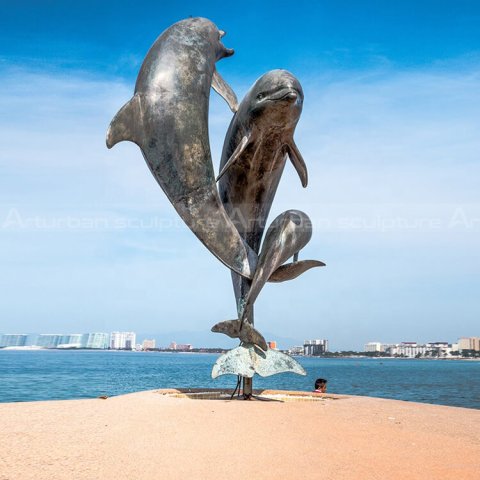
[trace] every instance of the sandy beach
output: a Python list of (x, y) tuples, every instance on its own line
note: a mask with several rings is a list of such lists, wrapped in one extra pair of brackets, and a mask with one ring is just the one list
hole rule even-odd
[(0, 480), (55, 479), (174, 479), (181, 478), (204, 479), (288, 478), (323, 479), (384, 479), (458, 480), (477, 479), (480, 471), (480, 411), (476, 410), (361, 397), (329, 395), (317, 401), (237, 401), (179, 398), (166, 391), (150, 391), (102, 399), (0, 404)]

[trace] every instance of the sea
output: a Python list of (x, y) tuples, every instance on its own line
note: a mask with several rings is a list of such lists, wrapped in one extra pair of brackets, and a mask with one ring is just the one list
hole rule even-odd
[[(0, 350), (0, 402), (23, 402), (49, 400), (90, 398), (119, 395), (138, 391), (165, 388), (224, 388), (234, 390), (237, 376), (226, 375), (215, 379), (211, 379), (211, 369), (218, 355), (198, 353), (136, 352), (118, 351)], [(480, 361), (452, 360), (344, 358), (296, 357), (307, 372), (307, 376), (285, 373), (263, 378), (256, 376), (254, 380), (254, 388), (312, 391), (315, 379), (321, 377), (327, 379), (329, 393), (358, 395), (480, 409)]]

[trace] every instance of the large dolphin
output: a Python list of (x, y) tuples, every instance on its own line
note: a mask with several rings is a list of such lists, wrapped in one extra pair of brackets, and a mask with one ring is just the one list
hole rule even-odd
[[(299, 252), (309, 241), (312, 235), (312, 226), (309, 217), (303, 212), (296, 210), (288, 210), (277, 217), (272, 223), (267, 231), (259, 257), (257, 268), (254, 276), (246, 291), (240, 296), (238, 308), (239, 319), (221, 322), (212, 327), (212, 332), (223, 333), (233, 338), (238, 338), (245, 343), (257, 345), (264, 350), (268, 350), (264, 337), (253, 327), (253, 305), (263, 287), (272, 275), (285, 261)], [(323, 262), (317, 262), (317, 266), (323, 266)]]
[(220, 40), (224, 34), (209, 20), (202, 18), (189, 18), (175, 24), (163, 32), (150, 49), (142, 65), (136, 82), (134, 96), (117, 114), (111, 123), (107, 133), (107, 145), (109, 149), (120, 141), (128, 140), (138, 144), (153, 175), (182, 219), (212, 253), (231, 269), (243, 277), (252, 278), (256, 266), (257, 255), (241, 236), (225, 210), (217, 192), (211, 156), (208, 132), (208, 111), (211, 86), (226, 99), (233, 111), (237, 109), (236, 96), (216, 72), (215, 63), (222, 58), (232, 55), (233, 51), (224, 47)]

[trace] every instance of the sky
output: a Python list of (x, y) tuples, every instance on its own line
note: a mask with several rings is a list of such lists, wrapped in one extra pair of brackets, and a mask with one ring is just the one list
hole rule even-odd
[[(50, 333), (127, 330), (179, 342), (193, 341), (196, 346), (236, 346), (236, 341), (209, 332), (214, 323), (235, 317), (235, 304), (228, 270), (206, 250), (180, 220), (149, 172), (136, 145), (124, 142), (107, 151), (104, 137), (110, 120), (131, 95), (141, 62), (156, 37), (171, 24), (191, 15), (208, 17), (227, 33), (222, 42), (236, 52), (216, 66), (241, 99), (257, 77), (274, 68), (287, 68), (300, 80), (305, 92), (304, 109), (294, 137), (309, 169), (309, 187), (303, 190), (292, 166), (287, 164), (269, 219), (290, 208), (301, 209), (313, 219), (314, 235), (300, 257), (323, 260), (328, 267), (312, 270), (291, 282), (265, 285), (256, 304), (256, 327), (284, 348), (311, 338), (329, 338), (331, 350), (361, 349), (367, 341), (456, 341), (457, 337), (480, 335), (480, 52), (480, 5), (474, 1), (370, 1), (223, 2), (21, 1), (0, 3), (0, 332)], [(227, 104), (212, 92), (209, 125), (214, 166), (217, 170), (223, 141), (231, 116)]]

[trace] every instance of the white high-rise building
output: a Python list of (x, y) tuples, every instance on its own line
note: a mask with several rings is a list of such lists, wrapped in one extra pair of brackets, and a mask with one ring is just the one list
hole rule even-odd
[(61, 345), (62, 339), (65, 339), (65, 335), (61, 334), (40, 334), (37, 339), (36, 344), (38, 346), (44, 348), (57, 348), (60, 343)]
[(316, 339), (312, 340), (304, 340), (304, 355), (309, 355), (314, 356), (321, 355), (328, 351), (328, 340), (324, 339)]
[[(59, 340), (55, 348), (66, 349), (76, 349), (74, 348), (83, 349), (108, 349), (109, 343), (109, 333), (102, 333), (94, 332), (96, 333), (73, 334), (61, 335)], [(43, 338), (40, 342), (46, 343)]]
[(95, 349), (107, 349), (109, 345), (109, 337), (108, 333), (98, 332), (93, 333), (88, 333), (86, 343), (86, 348)]
[(364, 352), (382, 352), (382, 343), (378, 342), (368, 342), (368, 343), (364, 345)]
[(426, 345), (420, 345), (415, 342), (403, 342), (391, 347), (389, 350), (390, 355), (394, 356), (396, 355), (408, 357), (413, 358), (417, 356), (422, 356), (426, 353), (428, 349), (427, 349)]
[(86, 348), (86, 339), (88, 335), (84, 334), (69, 334), (67, 335), (62, 335), (57, 345), (57, 348), (65, 349), (76, 348)]
[(110, 349), (121, 350), (131, 350), (135, 348), (136, 342), (136, 336), (135, 332), (112, 332), (110, 336)]
[(0, 335), (0, 347), (10, 347), (25, 346), (26, 344), (28, 335), (24, 334), (3, 334), (5, 335)]

